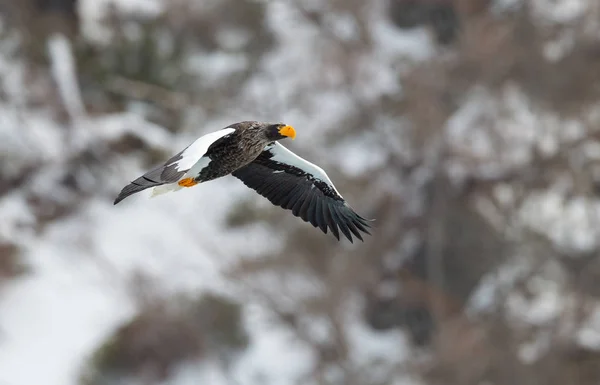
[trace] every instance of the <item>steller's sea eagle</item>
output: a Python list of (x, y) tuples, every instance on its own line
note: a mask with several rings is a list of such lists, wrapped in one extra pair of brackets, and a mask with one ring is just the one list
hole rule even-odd
[(252, 121), (246, 121), (233, 124), (223, 129), (202, 136), (163, 164), (147, 172), (124, 187), (114, 201), (115, 205), (130, 195), (152, 187), (154, 195), (189, 187), (230, 174), (239, 179), (247, 186), (266, 198), (273, 204), (292, 211), (293, 215), (298, 217), (327, 233), (328, 228), (339, 241), (339, 230), (352, 242), (352, 234), (362, 241), (361, 231), (368, 234), (369, 221), (356, 213), (346, 202), (336, 189), (324, 170), (300, 157), (281, 145), (278, 141), (286, 137), (295, 138), (296, 133), (293, 127), (280, 123), (275, 124)]

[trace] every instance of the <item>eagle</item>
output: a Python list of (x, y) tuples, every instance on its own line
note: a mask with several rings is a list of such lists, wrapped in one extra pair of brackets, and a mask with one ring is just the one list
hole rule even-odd
[(353, 235), (362, 241), (361, 232), (368, 234), (371, 220), (363, 218), (350, 207), (322, 168), (300, 157), (279, 143), (281, 139), (288, 138), (295, 139), (297, 133), (293, 127), (282, 123), (270, 123), (254, 121), (242, 121), (228, 126), (220, 130), (203, 135), (187, 147), (163, 163), (147, 172), (131, 182), (122, 189), (114, 201), (115, 205), (131, 195), (149, 188), (154, 188), (152, 196), (193, 186), (228, 175), (232, 175), (275, 205), (291, 211), (293, 215), (317, 227), (327, 235), (328, 228), (339, 242), (341, 233), (353, 244)]

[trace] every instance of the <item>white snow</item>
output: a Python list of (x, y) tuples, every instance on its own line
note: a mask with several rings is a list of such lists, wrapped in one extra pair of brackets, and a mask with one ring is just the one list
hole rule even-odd
[[(43, 271), (38, 270), (34, 276), (15, 282), (2, 297), (2, 313), (0, 317), (0, 323), (5, 334), (0, 351), (0, 383), (13, 384), (38, 384), (57, 385), (76, 384), (75, 380), (78, 376), (78, 366), (83, 364), (86, 356), (106, 338), (132, 311), (124, 296), (108, 292), (111, 286), (90, 282), (88, 274), (82, 274), (78, 264), (71, 266), (59, 262), (54, 264), (56, 268)], [(52, 260), (64, 249), (59, 245), (49, 246), (36, 257)], [(35, 362), (35, 370), (30, 366)]]
[[(104, 170), (108, 176), (104, 186), (74, 214), (46, 226), (39, 234), (32, 227), (35, 219), (20, 191), (14, 191), (0, 199), (0, 237), (22, 245), (33, 272), (6, 285), (0, 295), (0, 385), (76, 385), (79, 371), (88, 357), (120, 324), (138, 311), (129, 294), (128, 278), (135, 272), (145, 272), (164, 292), (217, 292), (244, 301), (244, 322), (252, 339), (226, 374), (218, 361), (187, 362), (165, 385), (183, 385), (199, 383), (248, 385), (255, 384), (294, 385), (305, 379), (317, 362), (313, 349), (295, 338), (291, 331), (271, 321), (267, 308), (246, 299), (222, 273), (243, 257), (252, 258), (282, 246), (276, 232), (259, 224), (243, 231), (224, 229), (223, 222), (232, 205), (253, 194), (236, 178), (224, 178), (150, 200), (151, 191), (140, 192), (115, 207), (104, 193), (115, 190), (145, 171), (138, 158), (111, 159)], [(71, 116), (84, 116), (69, 129), (54, 121), (47, 109), (25, 110), (23, 69), (7, 57), (13, 43), (7, 38), (0, 43), (0, 82), (7, 95), (0, 103), (0, 166), (5, 174), (16, 175), (27, 165), (41, 164), (42, 171), (26, 186), (63, 202), (73, 198), (54, 184), (65, 159), (100, 142), (117, 139), (128, 133), (141, 137), (150, 148), (175, 154), (203, 133), (218, 130), (235, 121), (251, 118), (285, 122), (297, 128), (298, 140), (289, 148), (319, 166), (336, 165), (346, 175), (357, 177), (380, 167), (393, 155), (412, 156), (410, 146), (392, 128), (404, 127), (402, 122), (380, 117), (386, 127), (367, 127), (360, 141), (337, 141), (326, 156), (310, 149), (328, 132), (337, 128), (356, 107), (356, 100), (374, 108), (381, 95), (402, 94), (399, 76), (408, 66), (431, 57), (436, 51), (426, 30), (399, 31), (384, 19), (383, 1), (366, 10), (367, 50), (329, 50), (318, 30), (286, 2), (269, 3), (267, 23), (276, 35), (277, 45), (264, 59), (252, 79), (239, 90), (241, 109), (225, 111), (222, 117), (210, 119), (204, 110), (189, 118), (188, 129), (176, 136), (130, 112), (85, 118), (73, 73), (75, 69), (65, 51), (64, 41), (51, 39), (49, 47), (54, 57), (54, 75)], [(535, 111), (527, 97), (515, 87), (507, 87), (497, 95), (477, 86), (443, 128), (450, 151), (467, 153), (472, 161), (447, 165), (458, 173), (495, 174), (510, 168), (517, 169), (531, 159), (533, 146), (543, 154), (553, 155), (563, 143), (582, 137), (582, 122), (563, 120), (546, 111)], [(598, 246), (600, 211), (599, 203), (581, 198), (562, 199), (567, 182), (558, 179), (553, 190), (530, 196), (517, 218), (523, 226), (547, 236), (568, 251), (584, 252)], [(358, 368), (377, 362), (382, 371), (373, 370), (376, 377), (411, 355), (402, 332), (375, 332), (361, 321), (358, 304), (350, 301), (344, 325), (352, 365)], [(509, 307), (516, 321), (533, 324), (552, 322), (565, 305), (560, 280), (540, 277), (530, 283), (536, 299), (510, 296)], [(142, 0), (83, 0), (80, 4), (86, 37), (108, 44), (110, 36), (98, 21), (109, 3), (123, 10), (151, 16), (160, 13), (166, 1)], [(187, 64), (213, 85), (248, 67), (248, 58), (238, 53), (222, 52), (192, 57)], [(469, 305), (473, 313), (488, 308), (503, 287), (508, 287), (529, 270), (531, 261), (524, 257), (486, 277)], [(581, 0), (552, 2), (537, 0), (536, 13), (547, 6), (553, 20), (564, 24), (582, 15)], [(327, 16), (332, 33), (351, 47), (360, 30), (352, 16), (342, 13)], [(219, 39), (232, 52), (248, 42), (239, 31), (219, 31)], [(588, 345), (599, 346), (598, 319), (593, 318), (577, 337)], [(314, 295), (324, 288), (291, 276), (288, 283), (302, 296)], [(517, 200), (509, 185), (496, 190), (501, 201), (508, 205)], [(311, 327), (323, 341), (330, 337), (328, 327), (314, 319)], [(523, 347), (523, 359), (534, 359), (542, 344)], [(585, 145), (585, 152), (600, 155), (598, 142)], [(376, 139), (383, 132), (390, 145), (382, 148)], [(550, 56), (562, 54), (559, 47), (549, 47)], [(411, 383), (408, 374), (396, 383)], [(328, 375), (335, 380), (339, 374), (333, 368)], [(308, 95), (293, 105), (297, 94)], [(498, 130), (502, 133), (500, 144), (495, 141)], [(355, 66), (347, 77), (349, 62)]]
[(249, 63), (247, 57), (240, 53), (217, 52), (208, 54), (196, 54), (189, 58), (186, 64), (190, 74), (196, 73), (202, 76), (205, 81), (205, 86), (215, 86), (230, 77), (236, 73), (247, 69)]
[(108, 10), (112, 7), (123, 13), (127, 13), (150, 16), (155, 16), (159, 14), (164, 10), (165, 0), (81, 0), (79, 3), (79, 12), (82, 22), (82, 32), (87, 39), (107, 44), (110, 42), (111, 35), (108, 29), (102, 23), (102, 19)]
[(72, 120), (77, 120), (85, 115), (85, 110), (77, 81), (77, 71), (70, 41), (63, 34), (56, 34), (48, 37), (48, 55), (51, 60), (51, 66), (52, 72), (64, 105)]
[[(0, 381), (14, 385), (38, 383), (42, 378), (47, 385), (64, 385), (75, 384), (76, 374), (86, 355), (99, 345), (108, 334), (135, 310), (128, 301), (126, 279), (130, 273), (141, 271), (153, 278), (167, 291), (183, 291), (196, 292), (202, 288), (227, 293), (227, 284), (219, 275), (220, 269), (232, 261), (231, 257), (250, 250), (259, 253), (265, 250), (261, 245), (268, 235), (258, 228), (241, 234), (228, 233), (229, 242), (219, 246), (216, 241), (225, 235), (218, 224), (225, 215), (226, 209), (245, 188), (234, 180), (213, 182), (211, 187), (178, 193), (177, 199), (158, 198), (150, 201), (140, 193), (127, 204), (113, 206), (105, 200), (92, 200), (79, 215), (50, 226), (42, 239), (30, 238), (27, 259), (36, 270), (33, 275), (18, 281), (6, 288), (1, 303), (0, 322), (7, 337), (0, 350)], [(31, 360), (42, 362), (35, 371), (29, 370)], [(210, 197), (211, 205), (202, 204)]]
[(522, 212), (522, 220), (527, 227), (548, 237), (564, 250), (571, 252), (584, 252), (598, 246), (600, 234), (600, 204), (595, 200), (576, 197), (567, 201), (560, 192), (547, 192), (533, 195), (526, 200)]
[(584, 14), (590, 6), (590, 2), (583, 0), (534, 0), (532, 2), (534, 14), (542, 20), (550, 20), (556, 23), (566, 24), (575, 21)]

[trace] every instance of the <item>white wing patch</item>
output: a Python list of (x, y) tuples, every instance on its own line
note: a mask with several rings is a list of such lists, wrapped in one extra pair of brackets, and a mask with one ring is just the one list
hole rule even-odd
[(300, 157), (279, 143), (280, 142), (276, 142), (264, 148), (274, 155), (270, 160), (281, 163), (290, 165), (298, 168), (318, 179), (328, 184), (339, 196), (343, 198), (341, 194), (337, 190), (332, 182), (324, 170), (318, 166)]
[(227, 128), (201, 136), (182, 152), (181, 159), (175, 162), (177, 171), (185, 171), (190, 169), (196, 165), (201, 159), (207, 151), (211, 144), (223, 137), (234, 132), (236, 130), (232, 128)]
[(181, 179), (198, 176), (201, 172), (210, 162), (210, 158), (203, 156), (193, 165), (190, 169)]
[[(177, 171), (184, 171), (188, 170), (180, 179), (191, 177), (198, 175), (202, 169), (210, 163), (210, 159), (204, 156), (211, 144), (223, 137), (230, 134), (236, 130), (232, 128), (227, 128), (204, 135), (199, 138), (181, 152), (181, 159), (173, 163)], [(170, 183), (154, 187), (152, 191), (151, 197), (182, 189), (177, 183)]]

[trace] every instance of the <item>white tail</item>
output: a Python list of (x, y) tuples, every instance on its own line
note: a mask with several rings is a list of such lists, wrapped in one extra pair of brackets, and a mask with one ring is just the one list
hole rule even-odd
[(152, 193), (150, 197), (152, 198), (156, 196), (160, 195), (173, 191), (177, 191), (183, 188), (176, 183), (171, 183), (173, 184), (168, 184), (157, 186), (152, 189)]

